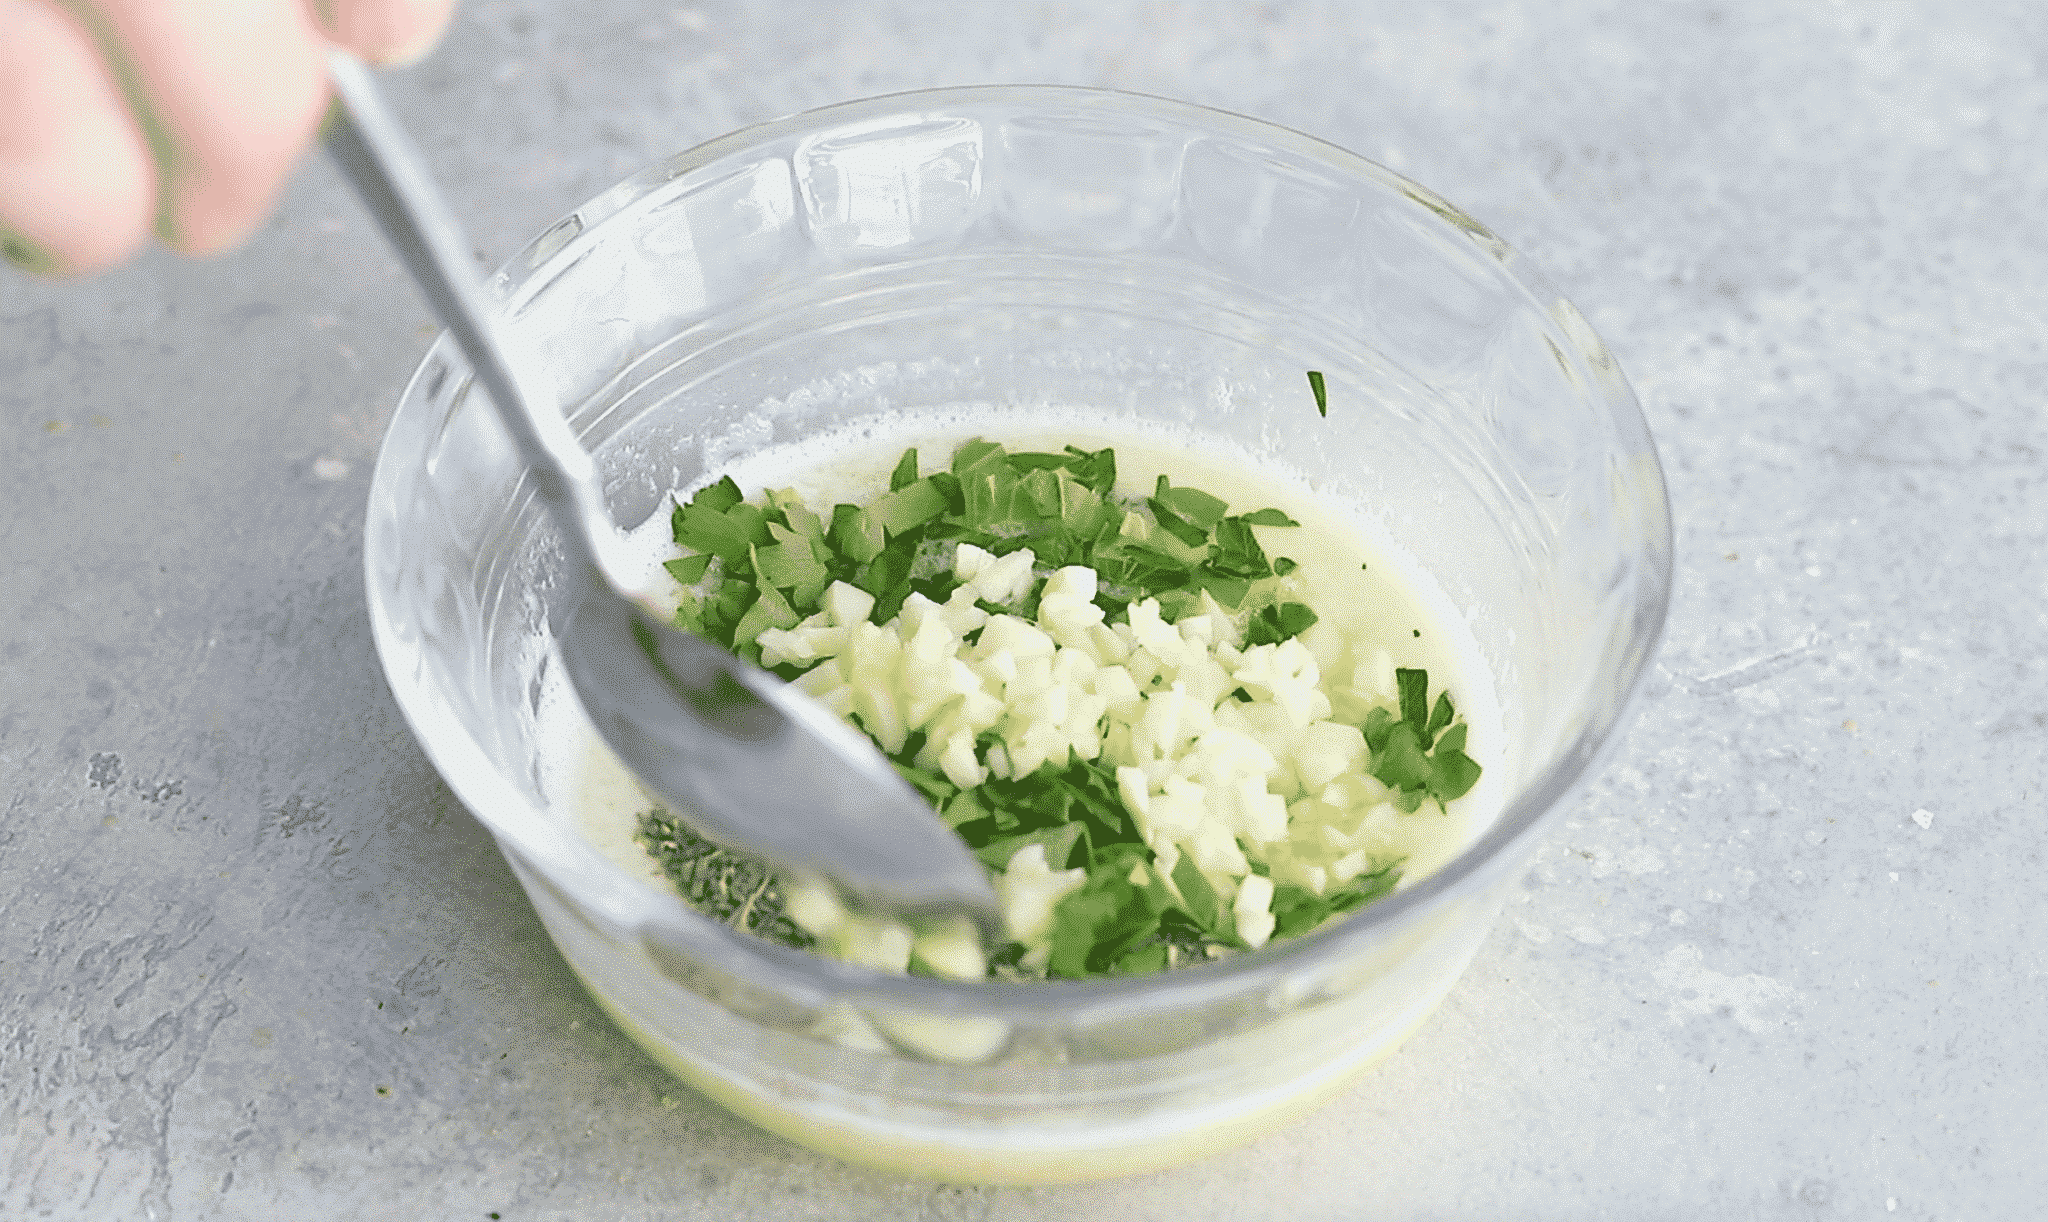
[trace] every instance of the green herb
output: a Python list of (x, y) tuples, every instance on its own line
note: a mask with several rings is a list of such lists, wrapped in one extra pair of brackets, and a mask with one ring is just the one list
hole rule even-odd
[(731, 566), (739, 562), (751, 545), (773, 542), (766, 528), (766, 514), (761, 508), (744, 503), (736, 484), (728, 476), (697, 493), (687, 505), (678, 505), (672, 516), (672, 529), (676, 542), (694, 551), (713, 554)]
[(1270, 909), (1276, 920), (1274, 934), (1276, 938), (1297, 936), (1311, 931), (1331, 916), (1353, 911), (1392, 892), (1400, 877), (1398, 863), (1389, 862), (1355, 878), (1350, 885), (1329, 890), (1320, 896), (1303, 888), (1288, 883), (1276, 887)]
[(825, 564), (807, 539), (791, 538), (766, 547), (755, 547), (750, 557), (754, 568), (761, 582), (768, 586), (785, 590), (808, 589), (815, 584), (821, 593), (829, 575)]
[[(890, 471), (889, 491), (867, 505), (839, 504), (822, 516), (786, 492), (750, 504), (728, 477), (679, 502), (671, 518), (675, 541), (692, 553), (665, 566), (683, 587), (677, 622), (758, 663), (758, 636), (769, 627), (789, 628), (820, 609), (825, 588), (841, 580), (873, 595), (872, 623), (888, 624), (913, 592), (942, 603), (959, 588), (950, 561), (957, 543), (971, 543), (999, 556), (1030, 547), (1041, 572), (1075, 563), (1098, 572), (1097, 602), (1112, 622), (1138, 599), (1157, 598), (1168, 621), (1201, 608), (1203, 593), (1243, 618), (1246, 646), (1284, 643), (1319, 622), (1311, 607), (1282, 597), (1296, 561), (1267, 555), (1255, 531), (1300, 525), (1277, 508), (1232, 515), (1221, 498), (1159, 478), (1149, 497), (1118, 498), (1114, 450), (1012, 453), (998, 443), (976, 440), (956, 448), (945, 470), (920, 476), (917, 450), (907, 449)], [(1086, 882), (1055, 905), (1049, 975), (1080, 976), (1151, 971), (1241, 946), (1232, 910), (1188, 857), (1163, 879), (1122, 802), (1112, 764), (1070, 756), (1019, 778), (991, 778), (968, 790), (915, 763), (926, 737), (915, 731), (891, 761), (991, 871), (1004, 870), (1018, 851), (1037, 845), (1051, 870), (1086, 868)], [(1361, 727), (1369, 749), (1368, 771), (1391, 788), (1403, 812), (1463, 795), (1476, 781), (1480, 768), (1464, 754), (1466, 730), (1446, 692), (1430, 704), (1426, 671), (1397, 670), (1398, 710), (1374, 709)], [(713, 916), (793, 946), (812, 941), (786, 917), (774, 878), (761, 864), (717, 849), (657, 809), (641, 817), (640, 836), (686, 899)], [(1373, 871), (1321, 896), (1287, 883), (1274, 890), (1275, 936), (1293, 936), (1386, 894), (1399, 878), (1398, 863), (1379, 863)], [(987, 612), (1036, 615), (1039, 582), (1009, 607), (977, 600)], [(992, 972), (1016, 974), (1022, 946), (992, 955)], [(975, 743), (978, 756), (999, 740), (991, 731)], [(803, 668), (784, 665), (777, 672), (794, 679)]]
[(1428, 676), (1423, 669), (1397, 668), (1396, 675), (1399, 703), (1399, 716), (1381, 707), (1370, 712), (1362, 729), (1371, 757), (1370, 774), (1400, 793), (1396, 805), (1405, 811), (1417, 810), (1425, 796), (1442, 804), (1468, 793), (1477, 780), (1482, 768), (1463, 751), (1468, 727), (1459, 719), (1448, 691), (1440, 693), (1433, 708), (1428, 702)]
[[(1158, 513), (1170, 515), (1205, 532), (1221, 521), (1228, 509), (1228, 504), (1212, 495), (1190, 487), (1171, 488), (1168, 477), (1163, 474), (1158, 479), (1155, 494), (1148, 502)], [(1201, 545), (1202, 537), (1187, 541), (1192, 545)]]
[(779, 943), (798, 948), (810, 947), (815, 940), (787, 917), (779, 881), (760, 861), (733, 853), (699, 837), (658, 806), (641, 814), (636, 837), (648, 850), (685, 900), (712, 918)]
[(1286, 602), (1267, 606), (1254, 614), (1248, 622), (1245, 632), (1245, 643), (1249, 646), (1279, 643), (1296, 636), (1318, 621), (1317, 615), (1305, 604)]
[[(1068, 447), (1058, 453), (1010, 452), (998, 443), (976, 440), (958, 447), (947, 470), (920, 477), (917, 450), (906, 450), (890, 472), (890, 491), (866, 507), (840, 503), (822, 520), (791, 497), (771, 495), (766, 506), (749, 504), (729, 476), (702, 489), (673, 511), (673, 538), (693, 554), (666, 564), (679, 583), (707, 588), (686, 601), (678, 622), (756, 660), (753, 633), (813, 613), (832, 580), (846, 581), (876, 596), (872, 622), (887, 623), (913, 590), (940, 602), (956, 588), (940, 546), (966, 541), (1000, 556), (1029, 546), (1044, 571), (1075, 564), (1093, 567), (1101, 578), (1096, 601), (1112, 616), (1140, 597), (1158, 597), (1169, 621), (1196, 608), (1204, 591), (1230, 611), (1254, 604), (1257, 583), (1292, 573), (1298, 566), (1291, 559), (1268, 560), (1251, 527), (1297, 527), (1296, 521), (1274, 508), (1229, 517), (1226, 501), (1161, 477), (1152, 496), (1131, 504), (1115, 497), (1115, 450)], [(1027, 598), (1015, 613), (1035, 614), (1035, 598)]]
[(898, 491), (917, 481), (918, 461), (915, 447), (905, 450), (892, 472), (890, 479), (890, 492)]
[(1243, 946), (1225, 924), (1233, 919), (1201, 875), (1185, 858), (1173, 873), (1179, 896), (1163, 882), (1142, 845), (1121, 845), (1091, 869), (1085, 884), (1056, 903), (1048, 975), (1072, 978), (1152, 973), (1189, 958), (1206, 959), (1209, 946)]
[(674, 559), (664, 562), (664, 567), (681, 585), (692, 585), (703, 578), (713, 557), (707, 553)]
[(1327, 417), (1327, 397), (1324, 376), (1320, 371), (1308, 371), (1307, 376), (1320, 417)]

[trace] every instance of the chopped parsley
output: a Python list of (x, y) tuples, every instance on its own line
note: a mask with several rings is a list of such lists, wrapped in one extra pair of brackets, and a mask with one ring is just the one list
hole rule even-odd
[[(1154, 599), (1165, 623), (1217, 606), (1235, 617), (1246, 649), (1291, 642), (1319, 622), (1315, 610), (1289, 598), (1296, 561), (1267, 555), (1255, 528), (1298, 528), (1299, 523), (1272, 507), (1234, 515), (1221, 497), (1159, 477), (1149, 496), (1120, 497), (1113, 449), (1012, 452), (998, 443), (975, 439), (958, 447), (944, 466), (927, 472), (913, 447), (890, 470), (887, 492), (865, 505), (840, 503), (821, 513), (787, 492), (750, 502), (727, 476), (674, 505), (672, 535), (687, 554), (665, 566), (684, 588), (676, 622), (759, 664), (764, 631), (793, 629), (820, 611), (835, 581), (873, 597), (868, 622), (888, 626), (913, 594), (944, 605), (964, 583), (952, 570), (958, 545), (971, 544), (997, 558), (1030, 548), (1034, 578), (1004, 605), (973, 598), (983, 611), (1032, 619), (1052, 570), (1083, 565), (1097, 573), (1095, 604), (1114, 625), (1142, 600)], [(1008, 765), (965, 787), (934, 766), (923, 729), (897, 734), (891, 760), (992, 873), (1006, 871), (1020, 850), (1039, 848), (1049, 872), (1085, 870), (1085, 880), (1053, 902), (1050, 945), (1027, 971), (1021, 942), (993, 949), (991, 973), (1075, 978), (1150, 972), (1243, 949), (1266, 935), (1240, 936), (1236, 911), (1211, 878), (1183, 854), (1165, 874), (1126, 805), (1115, 764), (1068, 749), (1020, 776), (1003, 775)], [(1428, 800), (1441, 806), (1471, 790), (1481, 769), (1464, 751), (1467, 730), (1446, 691), (1430, 702), (1426, 671), (1399, 669), (1397, 708), (1374, 707), (1358, 727), (1366, 749), (1356, 768), (1391, 789), (1397, 810), (1413, 814)], [(657, 808), (641, 816), (639, 836), (687, 901), (715, 918), (794, 947), (815, 942), (785, 914), (780, 884), (761, 863), (718, 849)], [(1295, 936), (1390, 893), (1400, 879), (1400, 861), (1374, 859), (1365, 870), (1320, 889), (1272, 880), (1272, 937)], [(973, 739), (977, 760), (1007, 749), (993, 729)], [(793, 681), (810, 666), (783, 661), (775, 672)], [(1321, 374), (1310, 373), (1320, 411), (1325, 405)], [(1254, 857), (1246, 862), (1255, 875), (1269, 868)]]
[[(1131, 504), (1115, 496), (1115, 451), (1010, 452), (995, 442), (972, 441), (957, 449), (948, 469), (920, 477), (916, 449), (906, 450), (891, 472), (890, 491), (868, 506), (839, 503), (822, 517), (788, 494), (770, 494), (763, 505), (748, 503), (729, 475), (700, 490), (671, 512), (672, 538), (693, 554), (666, 562), (666, 569), (687, 589), (676, 622), (756, 663), (761, 659), (756, 639), (765, 628), (788, 628), (817, 611), (830, 583), (841, 580), (876, 597), (869, 620), (880, 626), (894, 618), (912, 591), (942, 603), (957, 585), (944, 562), (954, 544), (970, 543), (1000, 557), (1028, 546), (1043, 571), (1079, 564), (1097, 570), (1103, 587), (1095, 600), (1112, 618), (1139, 598), (1158, 597), (1168, 623), (1198, 608), (1204, 592), (1228, 610), (1262, 611), (1278, 583), (1298, 567), (1289, 557), (1268, 558), (1251, 527), (1297, 527), (1298, 523), (1274, 508), (1233, 516), (1219, 497), (1160, 478), (1153, 495)], [(1275, 642), (1295, 636), (1316, 620), (1304, 605), (1292, 603), (1261, 619), (1261, 640)], [(1036, 605), (1029, 598), (1012, 612), (1029, 617)]]
[(1400, 699), (1398, 716), (1383, 707), (1371, 710), (1362, 728), (1371, 756), (1370, 773), (1399, 794), (1396, 806), (1406, 814), (1417, 810), (1425, 798), (1434, 799), (1440, 806), (1469, 792), (1480, 775), (1481, 767), (1464, 752), (1468, 727), (1459, 719), (1448, 691), (1439, 693), (1433, 707), (1427, 700), (1428, 678), (1426, 670), (1401, 668), (1395, 670)]
[(1245, 639), (1247, 645), (1275, 644), (1298, 635), (1319, 620), (1316, 614), (1304, 604), (1287, 602), (1273, 604), (1263, 608), (1254, 614), (1246, 626)]
[(1327, 394), (1324, 376), (1321, 371), (1307, 371), (1307, 376), (1317, 408), (1320, 417), (1327, 418)]
[(1295, 936), (1311, 931), (1331, 916), (1353, 911), (1392, 892), (1400, 878), (1398, 863), (1383, 863), (1374, 870), (1356, 877), (1350, 885), (1331, 889), (1319, 896), (1304, 888), (1289, 883), (1276, 887), (1271, 909), (1277, 920), (1274, 934), (1275, 938)]

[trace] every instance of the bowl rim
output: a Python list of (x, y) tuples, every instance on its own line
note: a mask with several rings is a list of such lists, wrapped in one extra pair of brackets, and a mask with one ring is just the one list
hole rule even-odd
[[(373, 636), (388, 682), (421, 747), (477, 819), (571, 906), (651, 950), (682, 952), (795, 1000), (1074, 1023), (1183, 1009), (1297, 985), (1304, 975), (1337, 969), (1407, 931), (1435, 910), (1475, 896), (1522, 863), (1547, 825), (1606, 762), (1626, 734), (1665, 631), (1672, 592), (1674, 540), (1667, 480), (1638, 401), (1610, 352), (1577, 311), (1518, 252), (1461, 209), (1408, 177), (1316, 136), (1231, 111), (1130, 91), (1059, 85), (975, 85), (904, 91), (834, 103), (745, 126), (672, 155), (606, 189), (537, 234), (490, 279), (501, 302), (577, 257), (596, 231), (649, 193), (736, 153), (785, 139), (955, 107), (1003, 105), (1148, 117), (1285, 150), (1349, 177), (1366, 179), (1403, 196), (1432, 223), (1480, 253), (1592, 373), (1585, 386), (1634, 455), (1644, 458), (1642, 556), (1627, 657), (1617, 671), (1619, 697), (1603, 724), (1585, 726), (1546, 769), (1507, 797), (1491, 826), (1433, 873), (1339, 921), (1252, 952), (1142, 976), (1039, 981), (955, 980), (881, 972), (765, 941), (704, 917), (676, 895), (644, 882), (550, 819), (501, 778), (472, 737), (421, 732), (434, 693), (393, 666), (401, 647), (378, 576), (378, 509), (403, 457), (394, 453), (407, 407), (437, 359), (464, 369), (444, 334), (429, 349), (399, 398), (373, 473), (364, 554)], [(522, 808), (534, 818), (512, 821), (504, 813)]]

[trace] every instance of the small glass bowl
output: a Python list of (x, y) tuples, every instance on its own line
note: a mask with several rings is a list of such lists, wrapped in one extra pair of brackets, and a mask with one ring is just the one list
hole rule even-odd
[[(571, 786), (542, 762), (562, 747), (550, 707), (562, 688), (546, 626), (555, 538), (501, 431), (446, 337), (432, 348), (403, 396), (381, 452), (370, 499), (365, 556), (375, 640), (396, 698), (441, 774), (497, 841), (567, 961), (622, 1028), (685, 1081), (762, 1127), (851, 1162), (956, 1183), (1046, 1183), (1129, 1173), (1183, 1162), (1256, 1135), (1327, 1098), (1421, 1023), (1470, 961), (1549, 820), (1612, 745), (1660, 633), (1670, 593), (1672, 546), (1664, 481), (1638, 407), (1614, 361), (1579, 313), (1485, 228), (1418, 184), (1324, 142), (1240, 116), (1142, 96), (1063, 88), (993, 86), (851, 102), (738, 132), (673, 158), (602, 194), (538, 238), (494, 279), (504, 326), (599, 462), (614, 519), (630, 526), (738, 457), (888, 417), (976, 414), (997, 437), (1005, 412), (1091, 404), (1105, 423), (1169, 427), (1256, 456), (1357, 512), (1431, 574), (1468, 623), (1499, 690), (1506, 742), (1499, 816), (1449, 865), (1351, 918), (1247, 955), (1144, 978), (1027, 984), (888, 976), (767, 944), (709, 920), (599, 852), (578, 830)], [(1303, 376), (1324, 373), (1330, 414), (1316, 414)]]

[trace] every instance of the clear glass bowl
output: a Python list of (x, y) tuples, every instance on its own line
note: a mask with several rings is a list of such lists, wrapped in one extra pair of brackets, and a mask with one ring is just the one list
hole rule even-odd
[[(487, 405), (469, 401), (467, 372), (445, 337), (427, 355), (393, 418), (373, 482), (365, 550), (374, 635), (395, 696), (441, 774), (498, 842), (566, 959), (620, 1026), (687, 1082), (765, 1128), (853, 1162), (955, 1182), (1038, 1183), (1127, 1173), (1182, 1162), (1257, 1134), (1327, 1097), (1421, 1023), (1467, 965), (1546, 824), (1612, 744), (1663, 626), (1672, 570), (1667, 498), (1651, 439), (1623, 375), (1582, 317), (1488, 230), (1421, 186), (1325, 142), (1234, 115), (1130, 94), (996, 86), (852, 102), (742, 131), (680, 155), (608, 191), (539, 237), (494, 280), (509, 331), (599, 460), (615, 519), (630, 526), (732, 459), (890, 414), (974, 415), (996, 433), (1004, 414), (1052, 404), (1093, 404), (1107, 421), (1174, 427), (1256, 455), (1360, 512), (1430, 572), (1467, 620), (1498, 686), (1508, 738), (1501, 813), (1451, 864), (1349, 920), (1245, 956), (1146, 978), (1014, 985), (887, 976), (768, 945), (706, 919), (608, 859), (579, 834), (562, 778), (545, 766), (557, 675), (546, 626), (554, 539)], [(1330, 417), (1316, 415), (1303, 377), (1326, 374)]]

